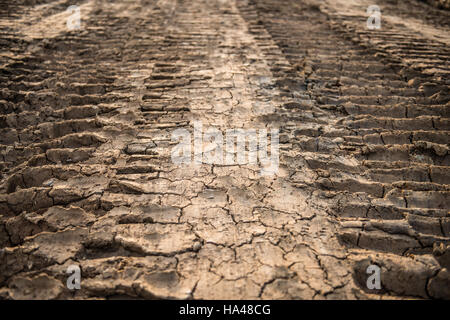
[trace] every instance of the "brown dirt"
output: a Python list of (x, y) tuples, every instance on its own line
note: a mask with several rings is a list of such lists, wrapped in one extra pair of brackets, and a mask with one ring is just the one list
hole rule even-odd
[[(80, 1), (82, 30), (66, 30), (68, 1), (42, 0), (4, 6), (0, 20), (1, 39), (0, 61), (0, 297), (7, 299), (165, 298), (196, 299), (349, 299), (450, 298), (450, 158), (449, 151), (450, 85), (449, 13), (417, 1), (378, 0), (382, 13), (382, 29), (366, 30), (366, 10), (371, 1), (267, 0), (202, 0)], [(175, 166), (171, 161), (171, 133), (178, 128), (191, 129), (194, 120), (223, 131), (232, 128), (280, 128), (280, 169), (276, 176), (261, 176), (256, 165), (209, 165)], [(366, 289), (366, 269), (371, 263), (381, 266), (382, 290)], [(67, 268), (76, 263), (82, 270), (81, 290), (66, 289)]]

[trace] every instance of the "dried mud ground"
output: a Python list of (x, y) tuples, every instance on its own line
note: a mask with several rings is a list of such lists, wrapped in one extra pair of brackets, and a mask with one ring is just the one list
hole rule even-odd
[[(377, 0), (382, 12), (381, 30), (366, 29), (366, 10), (373, 0), (239, 0), (80, 1), (81, 30), (68, 31), (66, 9), (73, 1), (23, 0), (0, 4), (0, 297), (6, 299), (166, 298), (179, 299), (371, 299), (450, 298), (450, 157), (449, 153), (450, 83), (450, 13), (420, 1)], [(196, 119), (209, 128), (280, 128), (280, 168), (276, 176), (261, 176), (257, 165), (225, 165), (176, 166), (171, 162), (171, 134), (177, 127), (191, 130)], [(382, 290), (368, 290), (366, 268), (373, 263), (381, 267)], [(74, 263), (82, 269), (81, 290), (68, 290), (66, 268)]]

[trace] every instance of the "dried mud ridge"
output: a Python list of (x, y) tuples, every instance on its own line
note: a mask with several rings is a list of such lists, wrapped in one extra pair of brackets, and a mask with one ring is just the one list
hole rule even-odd
[[(66, 31), (64, 10), (73, 2), (63, 1), (26, 1), (3, 8), (1, 20), (0, 117), (0, 297), (8, 299), (132, 298), (227, 299), (253, 298), (274, 299), (353, 299), (450, 298), (450, 255), (449, 56), (449, 13), (418, 1), (378, 1), (383, 14), (381, 30), (366, 30), (366, 11), (369, 1), (328, 1), (270, 0), (226, 1), (213, 0), (81, 1), (82, 30)], [(182, 127), (192, 130), (192, 120), (201, 120), (206, 127), (231, 128), (280, 128), (280, 170), (275, 177), (261, 177), (257, 167), (207, 165), (178, 168), (170, 162), (171, 131)], [(366, 289), (366, 269), (371, 263), (381, 266), (382, 290)], [(81, 291), (66, 289), (67, 266), (77, 263), (82, 269)]]

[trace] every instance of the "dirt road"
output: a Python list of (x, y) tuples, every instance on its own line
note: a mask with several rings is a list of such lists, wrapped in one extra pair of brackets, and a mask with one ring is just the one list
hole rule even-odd
[[(449, 153), (450, 83), (450, 13), (419, 1), (377, 1), (382, 13), (380, 29), (368, 30), (366, 10), (372, 1), (266, 0), (203, 0), (79, 1), (81, 29), (67, 30), (68, 8), (73, 2), (46, 0), (4, 6), (0, 20), (1, 43), (0, 54), (0, 297), (8, 299), (162, 298), (193, 299), (353, 299), (450, 298), (450, 157)], [(261, 175), (261, 164), (174, 164), (172, 132), (184, 128), (195, 137), (194, 123), (202, 123), (203, 129), (279, 130), (279, 167), (274, 175)], [(81, 290), (66, 288), (67, 270), (72, 264), (81, 268)], [(381, 289), (370, 290), (366, 285), (369, 265), (381, 267)]]

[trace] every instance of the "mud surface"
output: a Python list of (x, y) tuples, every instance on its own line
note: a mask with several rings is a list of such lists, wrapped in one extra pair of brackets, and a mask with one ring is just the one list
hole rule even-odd
[[(377, 0), (382, 12), (381, 30), (366, 29), (366, 9), (373, 1), (265, 0), (203, 0), (79, 1), (83, 28), (68, 32), (66, 25), (68, 1), (41, 0), (2, 5), (0, 24), (0, 261), (0, 298), (12, 299), (160, 298), (195, 299), (346, 299), (450, 298), (450, 157), (449, 153), (450, 83), (450, 13), (420, 1)], [(192, 132), (196, 119), (209, 128), (280, 129), (280, 168), (275, 176), (261, 176), (258, 165), (174, 165), (171, 160), (171, 132), (182, 127)], [(82, 268), (81, 290), (69, 290), (66, 286), (68, 266), (75, 264)], [(382, 290), (369, 290), (366, 286), (368, 265), (380, 265)]]

